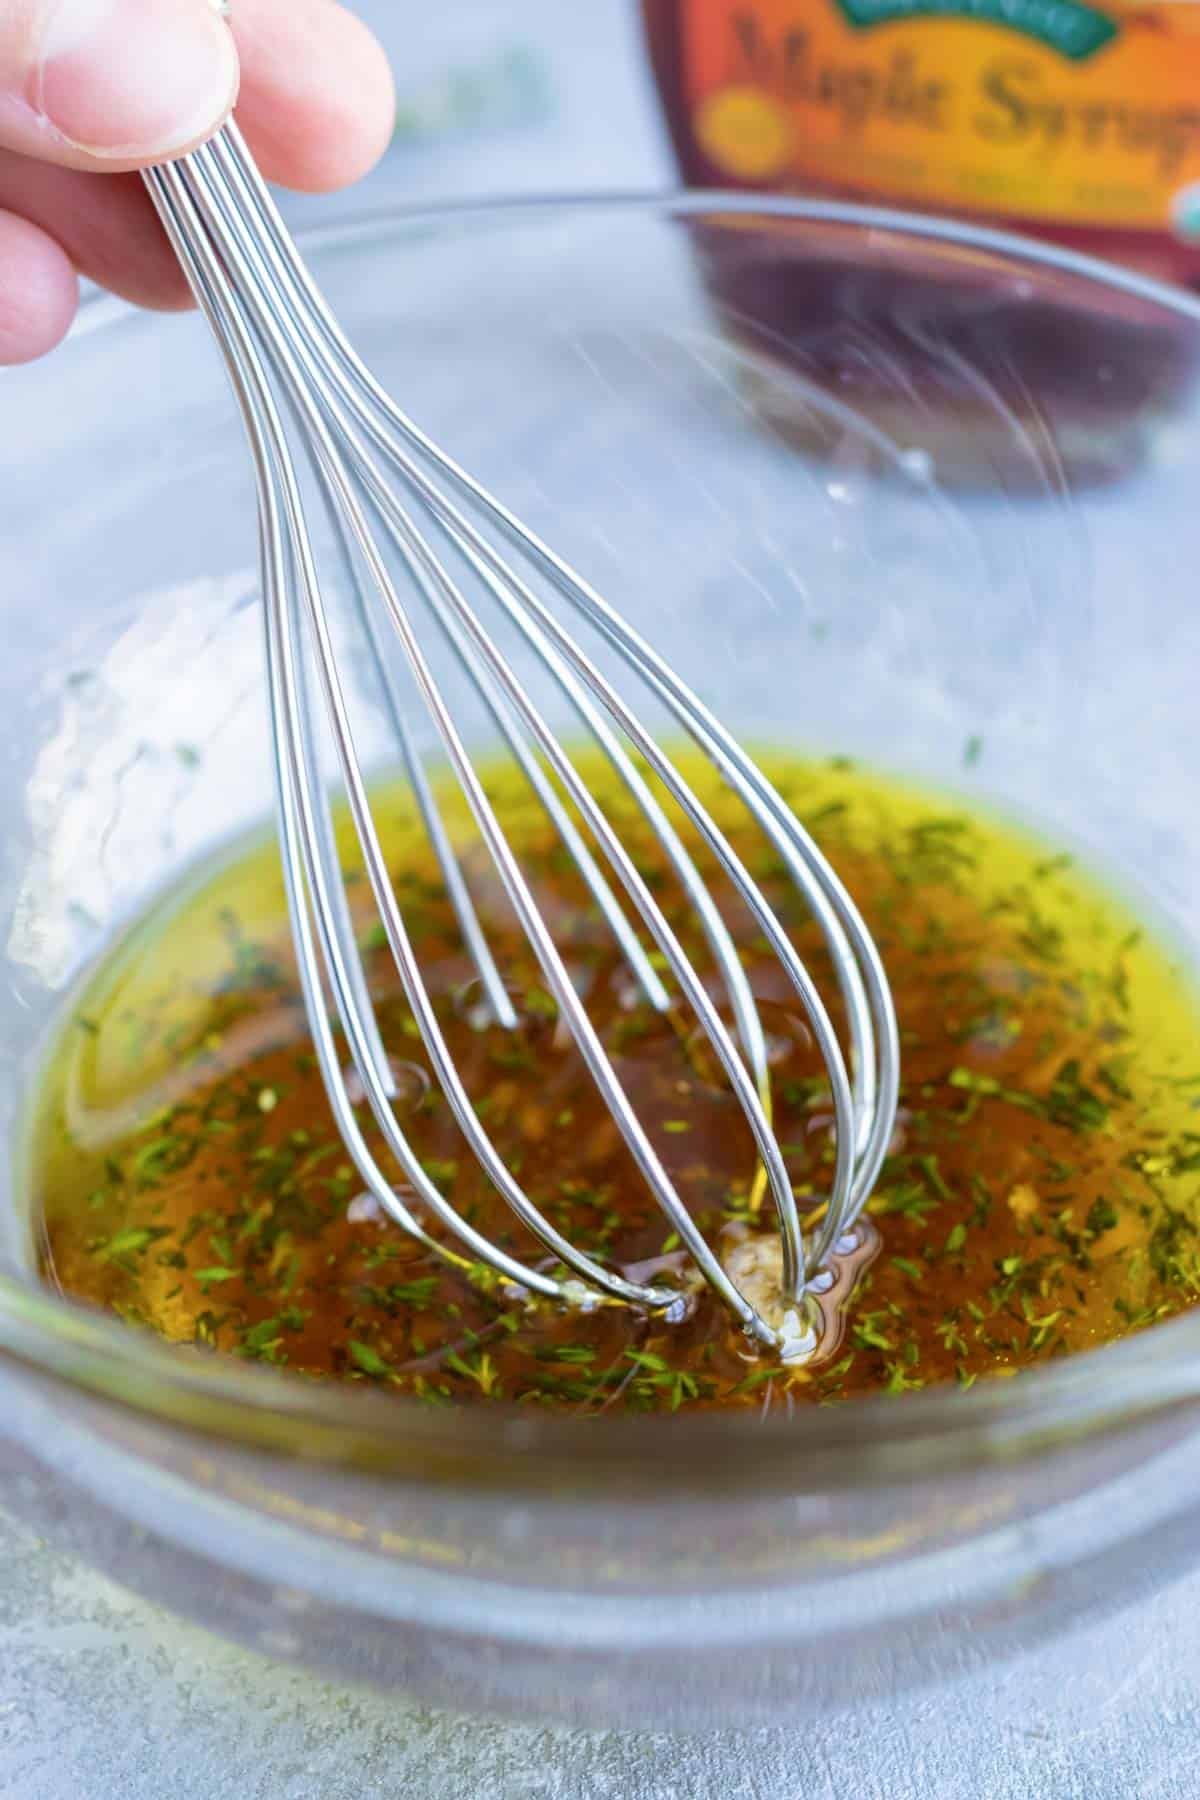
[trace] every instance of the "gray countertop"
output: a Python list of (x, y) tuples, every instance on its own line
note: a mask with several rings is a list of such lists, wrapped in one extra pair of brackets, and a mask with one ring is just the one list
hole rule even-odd
[[(1180, 1583), (1145, 1609), (1088, 1629), (1014, 1663), (869, 1711), (775, 1732), (686, 1738), (511, 1726), (426, 1711), (399, 1700), (336, 1689), (304, 1673), (218, 1642), (57, 1554), (5, 1514), (0, 1496), (0, 1794), (32, 1800), (111, 1794), (126, 1800), (202, 1800), (228, 1794), (243, 1800), (349, 1800), (397, 1792), (425, 1800), (717, 1797), (721, 1800), (820, 1800), (836, 1794), (863, 1800), (1030, 1800), (1191, 1800), (1200, 1790), (1200, 1574)], [(390, 42), (400, 72), (404, 127), (395, 149), (354, 205), (487, 191), (659, 186), (669, 171), (637, 50), (633, 7), (624, 1), (448, 0), (434, 25), (413, 0), (359, 0)], [(330, 203), (293, 204), (301, 221)]]
[(874, 1709), (773, 1731), (676, 1736), (508, 1725), (422, 1709), (398, 1698), (342, 1689), (221, 1642), (134, 1597), (51, 1549), (0, 1514), (0, 1793), (21, 1800), (74, 1800), (107, 1794), (133, 1800), (359, 1800), (402, 1794), (417, 1800), (787, 1800), (1163, 1800), (1193, 1800), (1200, 1788), (1200, 1574), (1180, 1582), (1152, 1604), (1003, 1666)]

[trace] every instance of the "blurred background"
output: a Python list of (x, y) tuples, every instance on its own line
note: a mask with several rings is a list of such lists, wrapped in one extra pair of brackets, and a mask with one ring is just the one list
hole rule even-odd
[[(352, 0), (389, 51), (398, 84), (398, 123), (392, 150), (370, 179), (338, 204), (358, 210), (401, 201), (533, 192), (657, 188), (676, 180), (657, 109), (636, 0), (463, 0), (418, 9), (412, 0)], [(288, 209), (300, 220), (329, 203), (292, 198)]]

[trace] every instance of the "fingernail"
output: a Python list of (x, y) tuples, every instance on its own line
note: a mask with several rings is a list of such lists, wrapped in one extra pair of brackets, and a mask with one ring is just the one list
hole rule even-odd
[(135, 159), (171, 156), (209, 134), (223, 120), (237, 93), (238, 67), (232, 36), (211, 0), (48, 0), (35, 60), (31, 103), (58, 135), (79, 150), (102, 159)]

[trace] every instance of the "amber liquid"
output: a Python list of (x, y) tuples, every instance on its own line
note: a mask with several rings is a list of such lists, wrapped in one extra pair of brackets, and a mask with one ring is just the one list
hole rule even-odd
[[(1155, 428), (1190, 391), (1197, 363), (1195, 326), (1154, 304), (1075, 275), (1030, 268), (1030, 294), (1015, 296), (1011, 262), (1002, 275), (988, 254), (955, 257), (915, 237), (879, 234), (870, 242), (840, 226), (806, 223), (800, 230), (714, 213), (689, 226), (711, 302), (724, 333), (747, 353), (743, 382), (763, 421), (810, 452), (875, 461), (868, 431), (846, 434), (846, 408), (889, 436), (899, 452), (916, 449), (929, 458), (942, 485), (980, 485), (1054, 494), (1065, 483), (1103, 482), (1121, 477), (1142, 461)], [(648, 52), (681, 177), (691, 187), (769, 192), (768, 185), (736, 180), (709, 159), (697, 139), (682, 78), (681, 13), (688, 0), (642, 0)], [(1200, 286), (1200, 250), (1163, 233), (1071, 227), (956, 209), (970, 223), (1000, 227), (1123, 264), (1162, 281)], [(808, 186), (806, 196), (904, 207), (894, 196), (854, 186), (849, 150), (846, 183), (835, 187)]]
[[(1200, 286), (1200, 248), (1165, 232), (1077, 226), (1063, 221), (1048, 227), (1039, 221), (971, 209), (970, 216), (975, 222), (1021, 232), (1059, 244), (1071, 251), (1121, 263), (1153, 279), (1193, 287)], [(693, 130), (682, 77), (682, 13), (695, 0), (642, 0), (643, 21), (648, 54), (682, 177), (688, 186), (717, 189), (731, 186), (730, 174), (707, 157)], [(823, 190), (827, 197), (890, 204), (890, 196), (867, 192), (854, 183), (850, 156), (845, 183)], [(767, 187), (747, 181), (739, 185), (769, 192)], [(801, 0), (796, 15), (802, 19), (804, 8)], [(963, 216), (965, 208), (955, 208), (955, 216)]]
[[(447, 804), (483, 916), (522, 1017), (516, 1032), (490, 1024), (406, 791), (384, 790), (379, 809), (397, 892), (463, 1079), (505, 1161), (555, 1225), (594, 1255), (689, 1295), (682, 1323), (611, 1304), (585, 1314), (527, 1298), (408, 1239), (365, 1195), (334, 1127), (306, 1032), (275, 849), (261, 844), (161, 902), (98, 969), (78, 998), (46, 1075), (30, 1149), (47, 1282), (176, 1342), (449, 1405), (494, 1400), (583, 1411), (781, 1405), (1002, 1375), (1116, 1338), (1191, 1305), (1200, 1284), (1196, 1216), (1200, 1137), (1197, 994), (1161, 945), (1139, 936), (1124, 908), (1042, 844), (954, 803), (838, 765), (767, 764), (857, 897), (882, 948), (902, 1022), (904, 1074), (898, 1129), (868, 1214), (881, 1245), (817, 1364), (787, 1369), (754, 1349), (689, 1269), (576, 1054), (461, 812)], [(748, 1130), (687, 1013), (657, 1014), (642, 998), (540, 813), (514, 778), (497, 773), (488, 785), (618, 1072), (689, 1207), (721, 1255), (772, 1230)], [(531, 1264), (548, 1265), (472, 1161), (438, 1092), (360, 877), (350, 882), (374, 993), (399, 1080), (401, 1120), (431, 1177), (464, 1217)], [(813, 1215), (828, 1187), (833, 1144), (827, 1085), (794, 991), (700, 847), (695, 854), (735, 935), (768, 1033), (776, 1127), (803, 1211)], [(829, 960), (789, 879), (733, 801), (692, 764), (688, 770), (830, 994)], [(709, 964), (695, 916), (601, 766), (584, 764), (699, 968)]]

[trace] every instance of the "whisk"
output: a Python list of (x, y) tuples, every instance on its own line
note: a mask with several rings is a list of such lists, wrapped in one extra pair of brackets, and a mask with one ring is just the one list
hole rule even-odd
[[(679, 1290), (634, 1279), (584, 1253), (546, 1218), (498, 1153), (448, 1048), (382, 850), (330, 622), (337, 583), (318, 564), (302, 475), (315, 482), (335, 531), (339, 575), (349, 570), (355, 625), (376, 670), (389, 724), (492, 1021), (511, 1030), (519, 1025), (423, 760), (394, 669), (396, 643), (562, 1020), (644, 1180), (693, 1264), (754, 1341), (792, 1358), (814, 1342), (804, 1296), (830, 1284), (829, 1256), (848, 1249), (892, 1137), (900, 1055), (892, 998), (877, 948), (835, 871), (760, 769), (666, 662), (591, 585), (422, 432), (381, 388), (347, 341), (298, 253), (235, 125), (229, 124), (201, 150), (146, 173), (150, 194), (222, 354), (245, 422), (256, 474), (269, 699), (283, 868), (299, 974), (313, 1044), (338, 1129), (367, 1189), (393, 1222), (438, 1255), (480, 1262), (528, 1294), (574, 1306), (601, 1298), (679, 1316)], [(609, 1057), (470, 756), (422, 638), (432, 622), (450, 646), (585, 885), (644, 1000), (655, 1009), (690, 1008), (751, 1130), (763, 1203), (769, 1195), (781, 1243), (782, 1312), (751, 1303), (690, 1215)], [(547, 1249), (534, 1267), (478, 1233), (433, 1182), (402, 1129), (393, 1074), (369, 993), (320, 769), (314, 675), (371, 894), (432, 1072), (465, 1142), (512, 1211)], [(727, 923), (657, 793), (669, 794), (786, 971), (824, 1063), (833, 1108), (834, 1154), (828, 1192), (802, 1216), (771, 1121), (768, 1040)], [(812, 975), (740, 857), (618, 685), (584, 650), (543, 595), (554, 590), (616, 655), (614, 661), (701, 751), (762, 832), (820, 927), (843, 1004), (847, 1055)], [(484, 621), (480, 604), (498, 609), (638, 809), (700, 923), (727, 1006), (724, 1016), (619, 834)], [(407, 1188), (396, 1188), (369, 1147), (354, 1107), (364, 1099)], [(340, 1030), (360, 1091), (354, 1095), (338, 1050)]]

